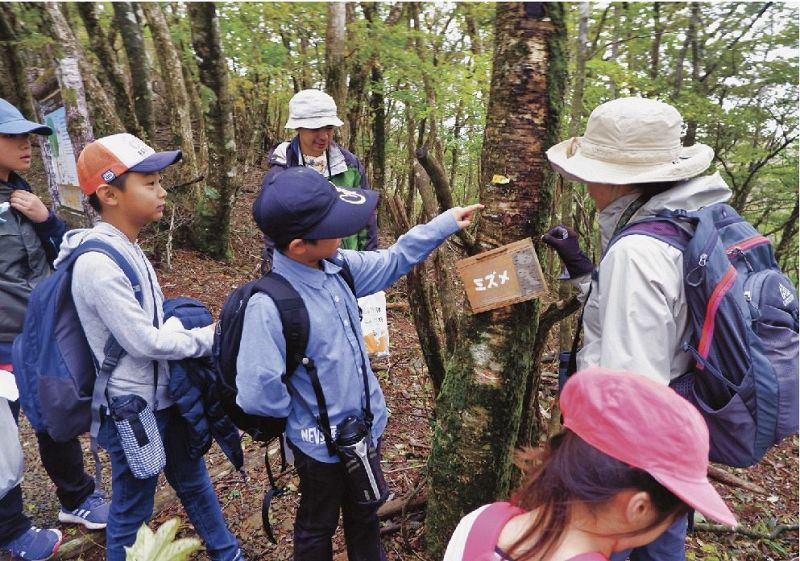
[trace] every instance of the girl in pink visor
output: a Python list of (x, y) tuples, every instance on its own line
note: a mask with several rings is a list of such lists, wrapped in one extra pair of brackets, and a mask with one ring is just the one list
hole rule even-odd
[(707, 426), (698, 411), (674, 391), (643, 376), (597, 368), (576, 373), (565, 386), (560, 398), (565, 430), (551, 440), (544, 450), (522, 450), (517, 461), (526, 472), (526, 478), (509, 502), (499, 502), (479, 508), (463, 518), (451, 538), (443, 561), (606, 561), (612, 553), (650, 543), (678, 519), (693, 509), (727, 526), (736, 526), (736, 519), (707, 478), (709, 440)]

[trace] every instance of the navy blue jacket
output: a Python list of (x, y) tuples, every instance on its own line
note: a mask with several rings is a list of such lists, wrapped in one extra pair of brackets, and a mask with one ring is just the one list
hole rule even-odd
[[(240, 433), (223, 409), (219, 396), (218, 375), (211, 357), (202, 357), (169, 362), (170, 366), (169, 391), (182, 416), (187, 420), (189, 456), (193, 458), (199, 458), (207, 452), (211, 445), (213, 436), (225, 454), (237, 470), (241, 470), (244, 462)], [(191, 298), (182, 297), (165, 300), (164, 305), (164, 321), (174, 316), (178, 318), (186, 329), (204, 327), (212, 323), (213, 319), (207, 307), (197, 300)]]

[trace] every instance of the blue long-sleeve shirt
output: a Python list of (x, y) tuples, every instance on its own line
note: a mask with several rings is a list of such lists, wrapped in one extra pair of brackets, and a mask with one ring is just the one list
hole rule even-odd
[[(369, 363), (363, 341), (356, 298), (338, 273), (341, 267), (328, 261), (322, 261), (323, 269), (312, 268), (291, 259), (276, 251), (273, 258), (273, 269), (289, 281), (302, 297), (309, 314), (310, 328), (306, 354), (314, 360), (327, 404), (331, 432), (335, 435), (335, 427), (347, 415), (362, 415), (365, 395), (361, 365), (366, 366), (371, 410), (374, 416), (372, 432), (375, 441), (383, 434), (387, 420), (387, 410), (383, 394)], [(281, 378), (285, 370), (286, 346), (279, 315), (273, 300), (265, 294), (256, 294), (250, 299), (245, 314), (241, 344), (237, 364), (237, 404), (247, 413), (287, 418), (286, 435), (302, 452), (321, 462), (336, 463), (338, 458), (329, 454), (324, 439), (316, 424), (319, 409), (308, 373), (301, 364), (291, 376), (291, 384), (309, 406), (312, 414), (289, 393)], [(340, 250), (333, 261), (346, 260), (352, 273), (357, 297), (361, 297), (381, 290), (391, 285), (459, 229), (453, 213), (449, 210), (426, 224), (414, 227), (388, 249), (364, 252)]]

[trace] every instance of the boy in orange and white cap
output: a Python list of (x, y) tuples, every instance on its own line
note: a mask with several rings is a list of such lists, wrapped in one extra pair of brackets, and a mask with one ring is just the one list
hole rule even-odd
[(228, 529), (202, 457), (191, 460), (186, 443), (186, 425), (168, 391), (170, 372), (166, 361), (210, 355), (214, 328), (184, 329), (176, 318), (163, 322), (163, 295), (152, 266), (136, 241), (141, 229), (162, 217), (167, 194), (161, 185), (160, 171), (181, 159), (181, 151), (156, 152), (131, 134), (117, 134), (96, 140), (85, 147), (78, 158), (77, 167), (81, 189), (103, 220), (93, 228), (69, 231), (65, 236), (56, 265), (85, 240), (101, 240), (118, 251), (137, 274), (142, 292), (142, 305), (137, 301), (131, 283), (115, 261), (103, 253), (91, 252), (80, 255), (73, 266), (72, 296), (89, 344), (98, 363), (102, 362), (106, 343), (112, 335), (125, 351), (108, 382), (97, 443), (107, 449), (112, 465), (112, 504), (107, 527), (107, 560), (125, 561), (124, 547), (133, 544), (140, 525), (150, 519), (158, 475), (140, 480), (135, 477), (127, 460), (118, 429), (108, 413), (108, 407), (118, 400), (138, 395), (151, 408), (166, 452), (165, 476), (177, 493), (211, 558), (216, 561), (230, 561), (243, 559), (237, 540)]

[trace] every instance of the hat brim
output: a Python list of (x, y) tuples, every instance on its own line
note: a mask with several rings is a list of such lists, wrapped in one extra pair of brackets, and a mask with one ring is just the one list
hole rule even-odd
[(344, 123), (337, 116), (326, 116), (322, 117), (298, 118), (289, 118), (285, 124), (285, 128), (290, 129), (297, 129), (302, 128), (313, 129), (317, 129), (329, 126), (341, 127)]
[(550, 148), (546, 153), (547, 157), (555, 171), (570, 180), (583, 183), (601, 183), (620, 185), (677, 181), (694, 177), (707, 170), (713, 159), (714, 153), (711, 147), (699, 143), (689, 147), (682, 148), (678, 158), (670, 162), (658, 164), (649, 163), (635, 164), (611, 163), (587, 157), (582, 154), (579, 145), (573, 156), (568, 156), (568, 149), (573, 140), (568, 139)]
[(377, 205), (379, 196), (378, 192), (366, 189), (349, 189), (337, 188), (339, 195), (335, 202), (323, 219), (307, 232), (303, 233), (302, 238), (312, 240), (342, 238), (355, 234), (367, 225)]
[(129, 168), (127, 171), (142, 173), (152, 173), (160, 171), (177, 162), (182, 158), (182, 150), (171, 151), (157, 152), (149, 156), (137, 164)]
[(665, 474), (652, 471), (648, 472), (660, 483), (689, 506), (701, 513), (706, 517), (714, 520), (728, 527), (735, 528), (738, 523), (735, 517), (717, 491), (710, 483), (707, 478), (701, 481), (689, 481), (678, 477), (673, 473)]
[(3, 123), (0, 126), (0, 133), (5, 134), (35, 134), (48, 136), (54, 133), (50, 127), (37, 123), (23, 119), (20, 119)]

